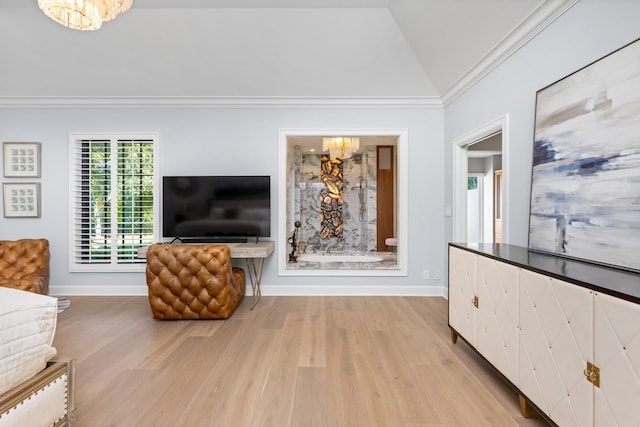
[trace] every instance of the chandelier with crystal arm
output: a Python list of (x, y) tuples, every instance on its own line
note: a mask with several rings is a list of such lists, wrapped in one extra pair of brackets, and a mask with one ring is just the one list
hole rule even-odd
[(346, 159), (359, 150), (359, 138), (355, 137), (327, 137), (322, 139), (322, 148), (323, 152), (329, 152), (329, 157), (332, 158)]
[(55, 21), (69, 28), (80, 30), (96, 30), (100, 28), (102, 23), (114, 19), (119, 13), (127, 11), (131, 7), (133, 0), (38, 0), (38, 6), (46, 15)]

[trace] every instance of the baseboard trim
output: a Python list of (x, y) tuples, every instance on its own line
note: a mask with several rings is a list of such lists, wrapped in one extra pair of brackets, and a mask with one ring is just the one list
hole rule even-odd
[[(393, 285), (383, 286), (357, 286), (297, 285), (293, 286), (281, 285), (270, 285), (261, 287), (262, 296), (439, 296), (444, 297), (447, 291), (445, 287), (439, 286), (397, 286)], [(138, 285), (132, 286), (52, 286), (49, 293), (53, 296), (144, 296), (148, 295), (147, 287)], [(247, 286), (246, 295), (251, 296), (251, 287)]]
[(50, 286), (49, 294), (53, 296), (144, 296), (148, 295), (148, 289), (146, 285), (135, 285), (131, 286), (121, 285), (110, 286), (106, 285), (98, 286), (74, 285), (69, 285), (67, 286)]
[(324, 285), (296, 286), (277, 285), (273, 286), (266, 286), (262, 288), (262, 295), (265, 296), (444, 296), (445, 288), (438, 286), (396, 286), (392, 285), (386, 286), (330, 286)]

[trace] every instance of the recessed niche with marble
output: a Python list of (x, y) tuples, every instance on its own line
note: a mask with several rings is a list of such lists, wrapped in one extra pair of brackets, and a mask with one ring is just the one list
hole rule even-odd
[[(331, 157), (331, 153), (322, 149), (324, 136), (320, 133), (316, 135), (287, 135), (284, 141), (286, 163), (283, 168), (285, 194), (281, 190), (280, 197), (286, 195), (284, 202), (284, 226), (287, 238), (295, 231), (294, 222), (300, 222), (296, 238), (297, 245), (295, 261), (279, 262), (281, 271), (296, 272), (312, 271), (339, 272), (343, 271), (371, 273), (385, 271), (394, 275), (402, 270), (397, 248), (384, 244), (389, 239), (398, 240), (398, 205), (400, 198), (398, 187), (399, 168), (398, 155), (399, 135), (348, 135), (359, 139), (359, 147), (345, 158)], [(385, 177), (380, 169), (380, 159), (381, 147), (385, 150), (385, 162), (390, 172)], [(391, 218), (391, 227), (380, 226), (380, 205), (385, 215)], [(287, 246), (286, 250), (290, 252), (292, 248)]]

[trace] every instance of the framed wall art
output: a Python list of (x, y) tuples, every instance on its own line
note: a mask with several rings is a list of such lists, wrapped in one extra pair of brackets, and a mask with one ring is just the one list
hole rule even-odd
[(20, 142), (16, 143), (10, 142), (3, 142), (4, 174), (5, 177), (40, 177), (40, 143), (34, 142)]
[(3, 190), (4, 217), (9, 218), (40, 218), (40, 183), (3, 183)]
[(529, 249), (640, 272), (640, 168), (640, 40), (637, 40), (537, 92), (534, 136), (529, 235)]

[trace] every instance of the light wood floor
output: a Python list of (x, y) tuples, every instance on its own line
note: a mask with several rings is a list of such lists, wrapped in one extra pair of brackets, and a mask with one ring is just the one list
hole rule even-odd
[(447, 324), (447, 301), (441, 298), (415, 297), (263, 297), (255, 310), (249, 311), (249, 296), (228, 320), (204, 321), (152, 321), (146, 297), (71, 297), (71, 307), (59, 315), (55, 343), (60, 356), (75, 358), (77, 363), (77, 427), (124, 426), (308, 427), (317, 426), (327, 427), (524, 426), (547, 426), (538, 415), (526, 420), (520, 416), (517, 396), (463, 340), (452, 345)]

